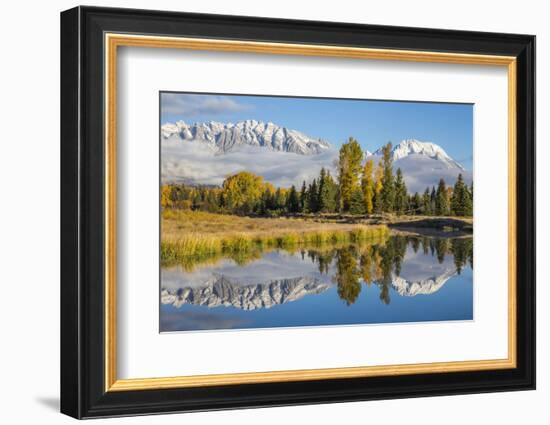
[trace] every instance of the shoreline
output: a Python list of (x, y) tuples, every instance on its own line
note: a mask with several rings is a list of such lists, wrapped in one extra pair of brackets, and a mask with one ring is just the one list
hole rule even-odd
[(307, 221), (322, 223), (347, 224), (380, 225), (386, 225), (394, 234), (403, 234), (433, 236), (445, 236), (451, 237), (473, 235), (473, 217), (443, 216), (406, 216), (408, 215), (397, 216), (388, 214), (382, 215), (359, 216), (341, 215), (337, 215), (297, 216)]
[(184, 257), (197, 256), (207, 256), (215, 254), (233, 254), (250, 252), (256, 249), (273, 248), (290, 248), (305, 245), (318, 246), (342, 243), (354, 243), (385, 238), (389, 236), (390, 232), (387, 226), (379, 225), (375, 226), (357, 225), (352, 229), (341, 230), (337, 229), (296, 231), (287, 233), (275, 233), (271, 235), (260, 235), (252, 233), (238, 233), (226, 235), (211, 235), (187, 234), (177, 239), (161, 241), (161, 261), (178, 260)]
[(390, 232), (390, 236), (403, 236), (420, 237), (443, 238), (463, 238), (465, 239), (473, 237), (473, 233), (465, 231), (457, 230), (448, 230), (446, 231), (438, 229), (431, 228), (415, 227), (402, 227), (396, 228), (389, 226)]
[(473, 228), (473, 219), (458, 217), (396, 216), (390, 215), (350, 216), (337, 214), (299, 215), (271, 218), (228, 215), (185, 210), (163, 210), (162, 220), (161, 261), (180, 261), (184, 258), (194, 256), (210, 256), (214, 254), (234, 255), (240, 252), (244, 253), (264, 248), (290, 248), (305, 245), (322, 245), (340, 243), (352, 243), (380, 238), (386, 238), (391, 235), (443, 237), (465, 237), (471, 235)]

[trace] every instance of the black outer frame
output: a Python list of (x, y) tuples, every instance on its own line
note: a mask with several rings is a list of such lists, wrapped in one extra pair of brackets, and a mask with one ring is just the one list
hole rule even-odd
[[(77, 418), (83, 418), (317, 403), (535, 389), (535, 36), (321, 22), (124, 9), (78, 7), (61, 13), (61, 412)], [(413, 375), (221, 386), (197, 388), (115, 392), (104, 392), (104, 145), (104, 51), (103, 32), (113, 32), (327, 45), (517, 56), (517, 365), (515, 369), (487, 371), (422, 374)]]

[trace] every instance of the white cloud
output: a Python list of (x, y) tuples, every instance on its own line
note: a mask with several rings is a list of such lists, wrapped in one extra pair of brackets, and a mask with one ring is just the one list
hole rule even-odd
[(318, 176), (321, 167), (328, 168), (334, 176), (334, 162), (337, 157), (337, 151), (332, 149), (317, 155), (299, 155), (292, 153), (278, 152), (263, 148), (249, 147), (244, 147), (237, 151), (233, 151), (227, 154), (215, 155), (207, 145), (199, 142), (185, 142), (167, 139), (162, 141), (162, 181), (167, 182), (185, 182), (198, 184), (221, 185), (226, 177), (241, 171), (249, 171), (262, 176), (276, 186), (288, 187), (293, 184), (299, 187), (304, 180), (309, 181)]
[[(178, 182), (209, 185), (221, 185), (226, 177), (241, 171), (249, 171), (262, 176), (276, 186), (289, 187), (294, 184), (298, 189), (304, 180), (308, 182), (319, 176), (320, 167), (325, 167), (335, 177), (338, 151), (332, 148), (318, 155), (300, 155), (293, 153), (279, 152), (257, 147), (243, 146), (237, 151), (216, 155), (208, 145), (197, 141), (184, 141), (177, 139), (163, 139), (162, 144), (162, 161), (161, 172), (163, 182)], [(411, 155), (394, 163), (394, 171), (401, 167), (409, 193), (423, 192), (427, 186), (437, 186), (440, 178), (444, 178), (447, 185), (453, 185), (460, 172), (468, 186), (472, 180), (472, 172), (454, 168), (448, 168), (439, 161), (418, 155)], [(377, 165), (379, 157), (373, 157)]]
[(162, 269), (162, 288), (173, 292), (180, 288), (191, 287), (199, 287), (203, 286), (217, 277), (223, 276), (231, 280), (233, 285), (264, 285), (287, 279), (310, 277), (319, 282), (331, 284), (331, 274), (321, 274), (318, 269), (307, 257), (305, 262), (299, 253), (292, 254), (285, 251), (273, 251), (264, 254), (261, 259), (252, 261), (243, 268), (232, 260), (224, 259), (213, 265), (200, 266), (191, 272), (187, 272), (180, 266), (175, 266)]
[(455, 184), (458, 174), (462, 174), (465, 182), (469, 185), (472, 180), (472, 172), (455, 168), (448, 168), (440, 161), (419, 155), (410, 155), (399, 160), (394, 163), (394, 171), (401, 167), (407, 188), (410, 193), (419, 192), (420, 194), (428, 187), (437, 186), (442, 177), (448, 186), (451, 186)]
[(252, 105), (241, 104), (226, 96), (201, 95), (176, 93), (162, 93), (161, 98), (161, 110), (162, 114), (168, 114), (179, 115), (187, 117), (197, 116), (203, 114), (219, 115), (225, 113), (249, 111), (253, 109)]

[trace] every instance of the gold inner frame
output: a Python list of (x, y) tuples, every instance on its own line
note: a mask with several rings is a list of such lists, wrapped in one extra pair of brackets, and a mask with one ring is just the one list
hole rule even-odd
[[(346, 47), (315, 45), (169, 37), (105, 33), (105, 135), (105, 272), (105, 391), (122, 391), (243, 384), (399, 375), (507, 369), (516, 367), (516, 186), (516, 57), (504, 56)], [(117, 379), (116, 273), (117, 258), (116, 253), (116, 183), (117, 48), (122, 46), (236, 52), (271, 54), (334, 57), (347, 58), (459, 64), (505, 66), (508, 73), (508, 357), (504, 359), (464, 361), (353, 367), (276, 371), (130, 379)]]

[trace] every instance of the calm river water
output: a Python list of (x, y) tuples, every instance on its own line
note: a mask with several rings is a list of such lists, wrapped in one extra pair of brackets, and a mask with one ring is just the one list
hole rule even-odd
[(378, 244), (336, 246), (288, 251), (280, 249), (262, 253), (246, 259), (217, 258), (210, 261), (163, 267), (161, 271), (160, 300), (160, 332), (204, 330), (392, 323), (431, 321), (473, 320), (472, 238), (416, 237), (393, 236)]

